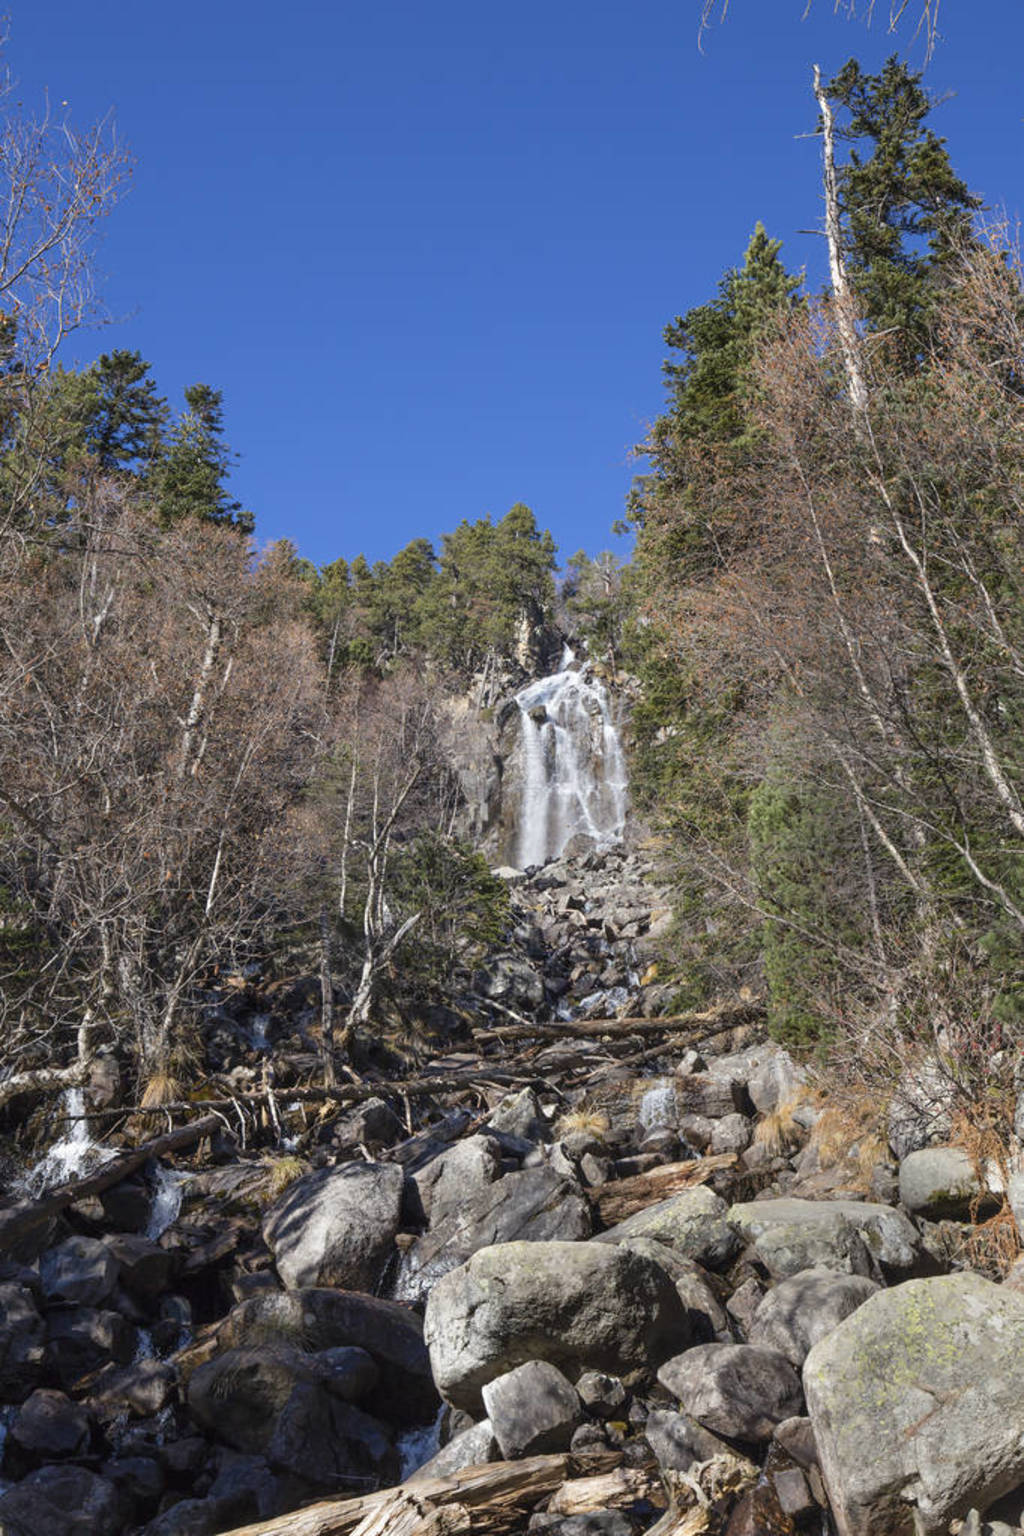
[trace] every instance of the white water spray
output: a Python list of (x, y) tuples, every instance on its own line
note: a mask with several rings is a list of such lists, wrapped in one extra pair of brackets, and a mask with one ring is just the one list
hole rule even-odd
[(521, 869), (558, 857), (573, 836), (581, 833), (600, 845), (619, 839), (623, 833), (627, 801), (627, 779), (624, 755), (604, 687), (581, 670), (572, 668), (573, 653), (566, 647), (559, 672), (530, 684), (515, 697), (521, 716), (523, 759), (523, 786), (519, 823), (517, 861)]
[(67, 1118), (65, 1135), (50, 1147), (43, 1157), (21, 1179), (21, 1193), (36, 1199), (48, 1190), (94, 1171), (117, 1154), (93, 1141), (85, 1114), (84, 1093), (80, 1087), (67, 1089), (63, 1097), (63, 1115)]

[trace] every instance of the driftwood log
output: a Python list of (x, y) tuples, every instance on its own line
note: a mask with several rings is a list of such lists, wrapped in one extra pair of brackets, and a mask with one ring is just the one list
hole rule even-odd
[(590, 1192), (603, 1222), (609, 1227), (650, 1206), (682, 1191), (705, 1183), (717, 1169), (733, 1167), (738, 1159), (735, 1153), (725, 1153), (658, 1166), (638, 1175), (612, 1181)]
[(152, 1159), (183, 1150), (223, 1127), (220, 1116), (211, 1114), (129, 1151), (118, 1154), (93, 1173), (56, 1187), (35, 1201), (24, 1201), (0, 1210), (0, 1253), (19, 1241), (67, 1207), (84, 1198), (98, 1194), (127, 1178)]
[[(321, 1502), (273, 1519), (228, 1531), (223, 1536), (355, 1536), (435, 1536), (446, 1530), (460, 1531), (479, 1530), (518, 1532), (526, 1527), (524, 1512), (573, 1478), (610, 1472), (621, 1464), (621, 1452), (603, 1452), (591, 1456), (549, 1455), (464, 1468), (446, 1478), (426, 1478), (351, 1499)], [(428, 1522), (454, 1506), (454, 1526)], [(470, 1524), (457, 1523), (464, 1520), (469, 1513)], [(409, 1517), (413, 1510), (419, 1523)]]

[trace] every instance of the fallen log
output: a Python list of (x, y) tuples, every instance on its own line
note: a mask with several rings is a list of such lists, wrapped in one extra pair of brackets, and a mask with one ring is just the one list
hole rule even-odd
[(512, 1532), (526, 1529), (523, 1509), (537, 1503), (574, 1476), (607, 1472), (621, 1464), (621, 1452), (603, 1452), (591, 1456), (549, 1455), (467, 1467), (446, 1478), (425, 1478), (391, 1488), (341, 1501), (324, 1501), (270, 1520), (233, 1529), (222, 1536), (353, 1536), (357, 1529), (364, 1536), (373, 1531), (379, 1536), (412, 1536), (426, 1536), (429, 1526), (421, 1530), (415, 1526), (365, 1525), (370, 1518), (395, 1508), (397, 1520), (403, 1499), (414, 1498), (428, 1514), (456, 1505), (473, 1513), (485, 1514), (489, 1531), (505, 1527)]
[(472, 1530), (472, 1513), (465, 1505), (456, 1503), (438, 1507), (423, 1500), (410, 1490), (403, 1489), (396, 1500), (369, 1514), (353, 1531), (352, 1536), (467, 1536)]
[(659, 1166), (637, 1175), (612, 1181), (590, 1192), (603, 1222), (609, 1227), (640, 1211), (681, 1191), (704, 1184), (716, 1170), (733, 1167), (737, 1161), (736, 1153), (724, 1153)]
[(183, 1150), (222, 1127), (223, 1123), (219, 1116), (211, 1114), (129, 1151), (117, 1155), (93, 1173), (58, 1186), (34, 1201), (24, 1201), (0, 1210), (0, 1252), (25, 1237), (68, 1206), (82, 1199), (98, 1194), (127, 1178), (152, 1159)]
[(541, 1036), (555, 1039), (626, 1035), (643, 1035), (678, 1032), (710, 1025), (713, 1030), (701, 1038), (711, 1038), (711, 1034), (722, 1032), (746, 1023), (760, 1021), (766, 1015), (763, 1002), (753, 1000), (737, 1003), (722, 1004), (705, 1011), (663, 1016), (654, 1018), (632, 1017), (609, 1019), (568, 1020), (555, 1023), (525, 1023), (496, 1026), (474, 1030), (474, 1038), (482, 1042), (512, 1040)]
[(642, 1500), (664, 1508), (667, 1503), (660, 1474), (654, 1464), (650, 1467), (620, 1467), (609, 1472), (588, 1477), (568, 1480), (552, 1495), (547, 1504), (547, 1513), (569, 1516), (616, 1508), (626, 1508)]

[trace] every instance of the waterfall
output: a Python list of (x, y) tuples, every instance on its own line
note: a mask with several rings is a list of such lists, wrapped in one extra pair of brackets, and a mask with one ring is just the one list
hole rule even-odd
[(521, 869), (558, 857), (574, 834), (584, 834), (600, 844), (620, 838), (625, 822), (627, 786), (625, 759), (606, 693), (601, 684), (573, 665), (573, 653), (566, 647), (559, 672), (534, 682), (515, 696), (521, 719), (523, 766), (523, 782), (518, 831), (517, 862)]
[(20, 1179), (20, 1192), (32, 1198), (37, 1198), (50, 1189), (95, 1170), (116, 1155), (113, 1150), (101, 1146), (92, 1139), (85, 1110), (83, 1089), (77, 1087), (66, 1090), (63, 1099), (63, 1115), (66, 1120), (65, 1135), (53, 1144), (39, 1161)]

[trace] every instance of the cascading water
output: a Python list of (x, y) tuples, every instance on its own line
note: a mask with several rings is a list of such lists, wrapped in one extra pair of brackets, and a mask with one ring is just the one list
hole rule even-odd
[(600, 844), (618, 840), (624, 829), (627, 801), (627, 779), (624, 755), (604, 687), (581, 669), (573, 668), (573, 653), (566, 647), (559, 672), (534, 682), (515, 696), (522, 724), (523, 784), (518, 833), (517, 864), (524, 869), (559, 856), (574, 834), (584, 834)]
[(101, 1146), (92, 1139), (85, 1113), (84, 1094), (82, 1088), (70, 1088), (64, 1093), (63, 1108), (67, 1128), (63, 1137), (51, 1146), (43, 1157), (21, 1178), (19, 1193), (36, 1199), (47, 1190), (93, 1171), (116, 1155), (113, 1150)]

